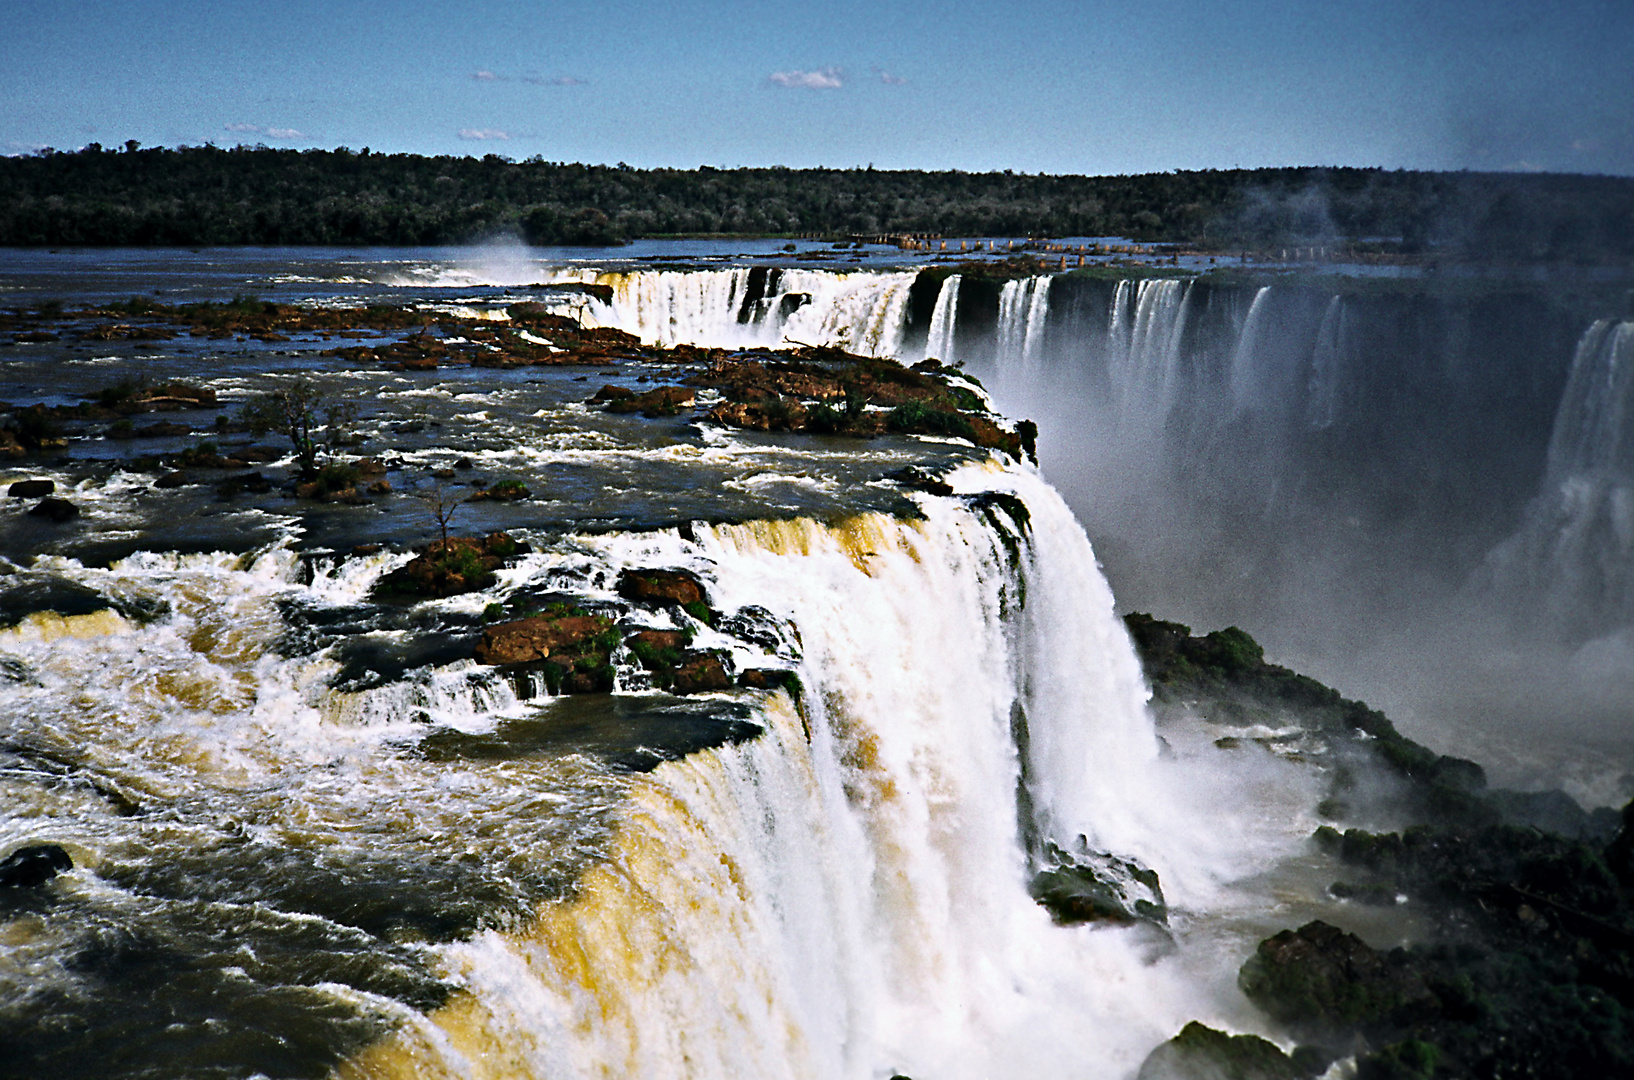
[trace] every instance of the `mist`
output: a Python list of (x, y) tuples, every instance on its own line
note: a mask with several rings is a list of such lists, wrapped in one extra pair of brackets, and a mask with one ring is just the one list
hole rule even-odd
[(1143, 610), (1205, 630), (1236, 624), (1260, 639), (1270, 657), (1384, 710), (1411, 736), (1439, 750), (1488, 763), (1498, 783), (1527, 788), (1560, 786), (1594, 806), (1626, 802), (1634, 780), (1634, 400), (1634, 323), (1623, 321), (1618, 291), (1484, 282), (1306, 280), (1110, 282), (1063, 278), (1050, 289), (1047, 323), (1023, 358), (961, 341), (963, 353), (1006, 413), (1038, 419), (1042, 468), (1085, 524), (1123, 611)]

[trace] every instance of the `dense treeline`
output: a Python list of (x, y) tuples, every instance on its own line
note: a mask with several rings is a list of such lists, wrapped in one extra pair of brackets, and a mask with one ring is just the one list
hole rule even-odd
[(458, 243), (511, 231), (534, 243), (610, 244), (637, 237), (672, 234), (824, 234), (930, 232), (951, 236), (1130, 236), (1217, 248), (1369, 242), (1407, 251), (1433, 251), (1481, 258), (1605, 260), (1634, 256), (1634, 177), (1407, 172), (1346, 168), (1286, 168), (1089, 177), (986, 173), (767, 168), (672, 170), (473, 158), (211, 146), (146, 149), (129, 142), (122, 151), (88, 148), (0, 159), (0, 245), (413, 245)]

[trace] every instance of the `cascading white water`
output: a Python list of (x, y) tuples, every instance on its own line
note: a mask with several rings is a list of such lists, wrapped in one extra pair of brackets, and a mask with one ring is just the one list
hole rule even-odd
[(1035, 358), (1048, 310), (1049, 289), (1052, 278), (1045, 276), (1017, 279), (1006, 283), (1000, 291), (997, 336), (1000, 355), (1014, 357), (1026, 362)]
[(1234, 410), (1239, 413), (1255, 410), (1263, 405), (1262, 369), (1257, 362), (1258, 346), (1266, 317), (1266, 301), (1271, 291), (1271, 286), (1262, 286), (1256, 292), (1250, 304), (1230, 360), (1229, 383)]
[(1305, 412), (1306, 421), (1311, 428), (1321, 429), (1330, 428), (1338, 417), (1347, 373), (1345, 369), (1345, 307), (1343, 298), (1335, 294), (1325, 310), (1311, 356)]
[(1311, 822), (1221, 822), (1215, 834), (1160, 762), (1139, 669), (1083, 534), (1055, 493), (1030, 472), (969, 467), (948, 477), (957, 490), (1015, 492), (1031, 510), (1030, 539), (1013, 522), (987, 521), (955, 499), (924, 498), (920, 522), (868, 515), (830, 526), (808, 521), (765, 522), (701, 530), (695, 545), (653, 536), (588, 539), (612, 563), (681, 562), (709, 571), (717, 605), (767, 604), (798, 628), (803, 654), (799, 706), (777, 697), (767, 706), (764, 738), (670, 762), (637, 781), (608, 861), (585, 876), (574, 900), (546, 905), (535, 927), (441, 948), (445, 973), (464, 994), (358, 1058), (342, 1075), (485, 1078), (608, 1075), (655, 1077), (935, 1077), (1124, 1076), (1185, 1018), (1221, 1010), (1175, 962), (1152, 962), (1138, 930), (1057, 927), (1029, 897), (1016, 791), (1023, 769), (1012, 734), (1013, 707), (1023, 706), (1031, 742), (1027, 770), (1042, 827), (1063, 844), (1075, 836), (1156, 866), (1179, 907), (1219, 900), (1219, 883), (1262, 863), (1268, 853), (1242, 836), (1281, 845)]
[(840, 345), (863, 355), (898, 356), (902, 352), (909, 289), (917, 275), (915, 271), (838, 273), (795, 269), (776, 271), (775, 286), (758, 299), (750, 299), (751, 268), (742, 267), (720, 270), (678, 271), (621, 271), (569, 270), (550, 275), (550, 281), (605, 285), (614, 290), (612, 303), (575, 304), (571, 313), (589, 326), (612, 326), (666, 347), (679, 343), (730, 348), (758, 346), (778, 348), (794, 343)]
[(1551, 435), (1544, 479), (1520, 529), (1488, 556), (1484, 586), (1509, 599), (1529, 620), (1538, 620), (1567, 640), (1610, 635), (1622, 642), (1618, 648), (1634, 659), (1634, 321), (1597, 320), (1580, 338)]
[(1173, 279), (1149, 279), (1138, 283), (1135, 290), (1133, 321), (1126, 350), (1114, 351), (1109, 360), (1116, 397), (1124, 420), (1138, 415), (1160, 422), (1167, 412), (1176, 386), (1186, 315), (1186, 297), (1189, 283)]
[(925, 353), (927, 357), (939, 359), (945, 364), (952, 365), (957, 361), (955, 343), (958, 299), (962, 275), (952, 274), (945, 279), (938, 293), (927, 335)]

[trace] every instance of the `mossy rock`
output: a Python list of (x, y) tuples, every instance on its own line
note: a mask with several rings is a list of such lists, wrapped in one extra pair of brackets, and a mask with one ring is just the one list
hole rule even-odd
[(1175, 1036), (1152, 1051), (1140, 1068), (1135, 1080), (1299, 1080), (1311, 1074), (1271, 1042), (1256, 1035), (1231, 1035), (1194, 1021), (1189, 1023)]
[(1286, 930), (1261, 942), (1255, 954), (1241, 968), (1238, 981), (1243, 993), (1266, 1013), (1302, 1037), (1319, 1042), (1348, 1041), (1352, 1032), (1402, 1022), (1412, 1010), (1433, 1007), (1434, 1001), (1420, 976), (1397, 957), (1378, 953), (1358, 937), (1317, 919), (1296, 930)]

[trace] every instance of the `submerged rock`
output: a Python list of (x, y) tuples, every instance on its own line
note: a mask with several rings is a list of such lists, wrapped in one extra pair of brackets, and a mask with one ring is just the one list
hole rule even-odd
[(14, 851), (0, 862), (0, 888), (34, 888), (73, 868), (73, 862), (68, 853), (57, 844), (25, 846)]

